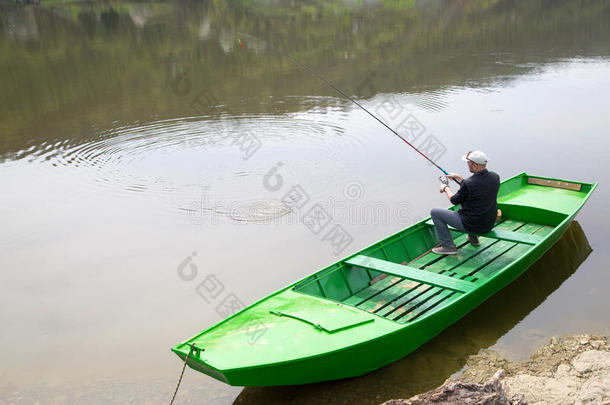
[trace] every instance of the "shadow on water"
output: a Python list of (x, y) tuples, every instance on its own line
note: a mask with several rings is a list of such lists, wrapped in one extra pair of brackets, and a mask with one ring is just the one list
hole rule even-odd
[(592, 251), (588, 241), (579, 223), (574, 221), (560, 240), (520, 277), (510, 285), (493, 296), (458, 322), (408, 356), (390, 365), (361, 377), (308, 385), (280, 387), (245, 387), (234, 404), (284, 403), (298, 404), (323, 403), (327, 404), (358, 403), (379, 403), (394, 398), (407, 398), (439, 386), (450, 376), (464, 368), (467, 357), (493, 345), (504, 335), (536, 308), (566, 280), (571, 276)]

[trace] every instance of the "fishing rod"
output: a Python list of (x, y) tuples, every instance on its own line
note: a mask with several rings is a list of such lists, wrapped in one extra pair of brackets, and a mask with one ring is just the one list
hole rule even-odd
[[(271, 48), (297, 65), (310, 73), (322, 81), (334, 90), (352, 102), (363, 110), (380, 123), (427, 160), (433, 165), (441, 171), (446, 177), (450, 174), (429, 157), (423, 153), (411, 143), (399, 134), (374, 114), (361, 105), (360, 103), (337, 87), (329, 81), (313, 70), (300, 62), (291, 56), (281, 51), (277, 48), (265, 41), (263, 41), (249, 34), (242, 33), (238, 33), (238, 35), (246, 36), (265, 43)], [(238, 38), (239, 43), (242, 48), (244, 47), (240, 39)], [(461, 184), (457, 179), (453, 179), (457, 184)]]

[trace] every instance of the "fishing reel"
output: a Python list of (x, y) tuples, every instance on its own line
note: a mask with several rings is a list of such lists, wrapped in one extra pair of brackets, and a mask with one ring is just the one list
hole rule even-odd
[[(448, 180), (447, 176), (439, 176), (439, 180), (443, 185), (448, 186), (449, 186), (449, 178)], [(442, 191), (441, 192), (442, 194)]]

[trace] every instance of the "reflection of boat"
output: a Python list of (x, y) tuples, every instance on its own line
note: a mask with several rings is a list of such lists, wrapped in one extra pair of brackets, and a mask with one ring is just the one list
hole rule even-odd
[(263, 299), (173, 348), (183, 360), (193, 346), (188, 361), (189, 366), (232, 385), (274, 385), (301, 384), (361, 375), (403, 357), (434, 336), (516, 278), (561, 237), (578, 211), (597, 185), (546, 179), (521, 174), (502, 183), (497, 201), (504, 217), (491, 232), (482, 236), (479, 248), (467, 245), (464, 234), (455, 231), (454, 238), (461, 251), (458, 255), (441, 257), (427, 252), (438, 241), (429, 220), (422, 221), (404, 230)]

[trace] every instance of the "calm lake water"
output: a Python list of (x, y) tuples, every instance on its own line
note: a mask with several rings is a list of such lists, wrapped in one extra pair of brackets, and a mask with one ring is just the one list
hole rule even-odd
[[(188, 369), (178, 395), (177, 403), (376, 403), (429, 390), (463, 368), (467, 357), (489, 347), (512, 359), (522, 359), (553, 335), (580, 332), (610, 335), (609, 259), (610, 200), (606, 179), (610, 140), (610, 1), (335, 1), (72, 2), (41, 0), (39, 6), (0, 2), (0, 325), (0, 402), (10, 404), (52, 404), (169, 403), (182, 363), (169, 348), (223, 318), (231, 304), (245, 305), (427, 216), (431, 207), (448, 205), (438, 191), (438, 171), (374, 120), (281, 54), (286, 53), (323, 75), (432, 155), (445, 169), (466, 174), (462, 153), (481, 148), (490, 156), (490, 167), (504, 179), (521, 172), (601, 184), (564, 238), (518, 280), (410, 356), (364, 377), (299, 387), (233, 388)], [(312, 233), (298, 218), (318, 203), (346, 233), (349, 243), (337, 246)], [(289, 211), (282, 200), (296, 191), (308, 199), (300, 211)], [(223, 285), (222, 293), (213, 298), (200, 294), (205, 280)]]

